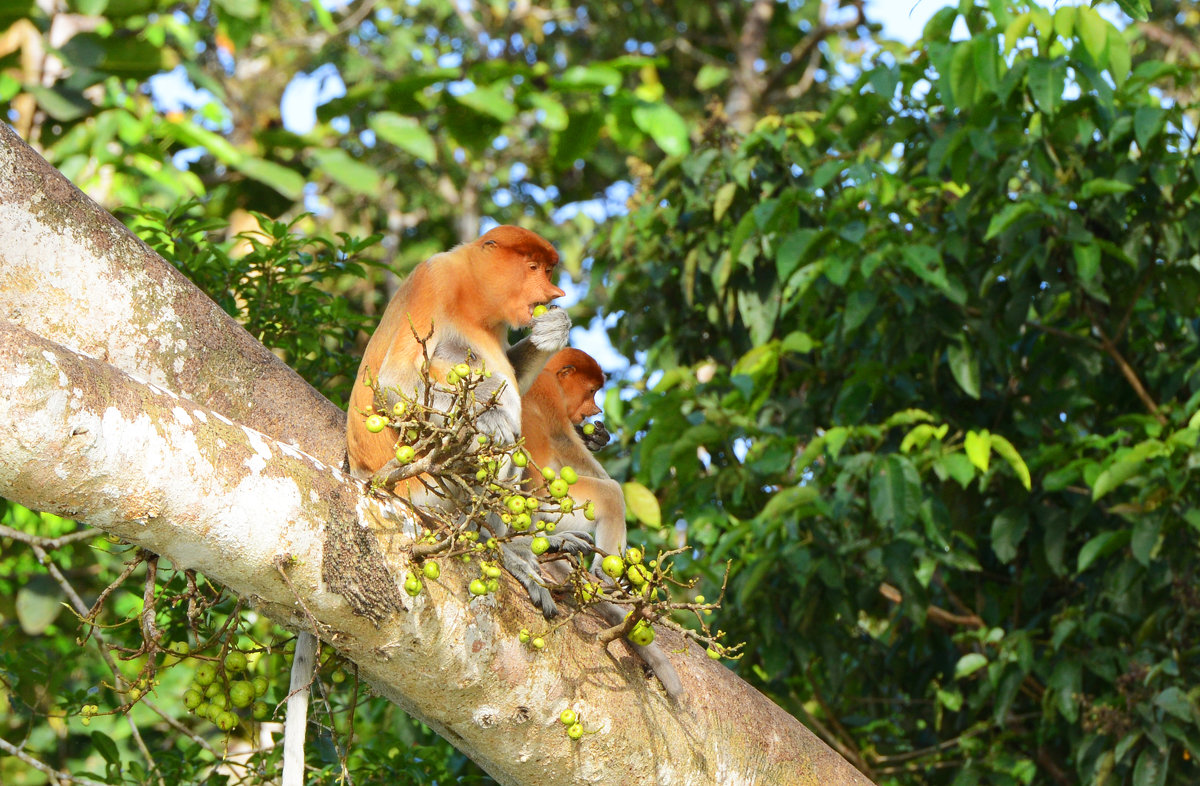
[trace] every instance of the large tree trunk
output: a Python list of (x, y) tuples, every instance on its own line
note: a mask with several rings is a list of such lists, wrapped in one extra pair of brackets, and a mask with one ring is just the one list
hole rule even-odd
[[(356, 664), (376, 690), (428, 724), (503, 783), (866, 784), (867, 780), (795, 720), (729, 671), (666, 630), (660, 636), (688, 692), (682, 703), (673, 705), (620, 641), (604, 649), (595, 639), (600, 620), (581, 618), (550, 636), (545, 651), (535, 654), (516, 641), (520, 628), (538, 629), (543, 622), (511, 578), (497, 596), (468, 600), (466, 570), (452, 565), (415, 600), (397, 589), (406, 568), (407, 520), (397, 504), (365, 494), (363, 485), (342, 472), (344, 416), (206, 298), (0, 124), (0, 494), (24, 505), (84, 521), (220, 581), (287, 628), (314, 632)], [(567, 739), (557, 715), (568, 705), (580, 711), (589, 734), (579, 741)]]

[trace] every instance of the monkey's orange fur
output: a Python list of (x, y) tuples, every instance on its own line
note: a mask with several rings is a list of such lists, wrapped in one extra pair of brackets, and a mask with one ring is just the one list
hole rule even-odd
[(601, 411), (594, 401), (596, 392), (603, 386), (605, 377), (598, 363), (589, 355), (577, 349), (564, 348), (549, 360), (522, 400), (522, 430), (526, 449), (539, 467), (549, 467), (557, 471), (569, 465), (579, 474), (579, 479), (570, 489), (574, 499), (592, 501), (595, 506), (595, 522), (589, 522), (579, 508), (559, 523), (559, 529), (578, 531), (595, 529), (595, 542), (598, 550), (606, 554), (620, 554), (624, 551), (626, 535), (624, 498), (620, 484), (610, 478), (588, 449), (573, 425)]
[(363, 383), (368, 371), (382, 390), (393, 386), (409, 394), (420, 389), (421, 348), (413, 333), (423, 337), (434, 330), (428, 343), (433, 377), (444, 380), (447, 369), (471, 356), (471, 365), (491, 370), (496, 388), (502, 380), (507, 385), (501, 396), (502, 405), (481, 428), (497, 439), (513, 440), (519, 431), (520, 409), (517, 373), (507, 355), (507, 329), (530, 325), (533, 308), (565, 294), (549, 280), (559, 256), (552, 245), (532, 231), (513, 226), (499, 226), (474, 241), (436, 255), (417, 266), (407, 278), (387, 308), (366, 349), (350, 399), (347, 425), (347, 445), (351, 470), (358, 476), (370, 476), (391, 459), (398, 434), (389, 428), (375, 434), (367, 432), (361, 412), (372, 409), (373, 392)]

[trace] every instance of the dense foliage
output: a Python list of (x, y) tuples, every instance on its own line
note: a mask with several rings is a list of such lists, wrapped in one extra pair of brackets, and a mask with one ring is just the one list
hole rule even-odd
[[(1200, 751), (1200, 599), (1196, 587), (1200, 514), (1191, 472), (1200, 462), (1200, 212), (1195, 105), (1161, 101), (1162, 93), (1195, 96), (1196, 70), (1149, 59), (1131, 68), (1131, 38), (1087, 8), (993, 4), (935, 14), (915, 58), (880, 58), (825, 111), (768, 115), (743, 139), (714, 122), (696, 152), (658, 165), (594, 266), (618, 319), (613, 334), (622, 352), (646, 352), (649, 388), (625, 405), (622, 421), (632, 474), (659, 493), (667, 519), (681, 519), (707, 566), (731, 557), (738, 567), (725, 624), (753, 644), (740, 669), (882, 783), (1194, 783)], [(961, 17), (969, 35), (949, 35)]]

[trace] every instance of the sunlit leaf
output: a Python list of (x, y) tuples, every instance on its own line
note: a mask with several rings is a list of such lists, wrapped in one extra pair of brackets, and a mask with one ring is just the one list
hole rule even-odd
[(656, 529), (662, 526), (661, 512), (658, 500), (653, 493), (644, 485), (635, 481), (630, 481), (622, 484), (627, 513), (633, 516), (635, 520), (645, 525)]

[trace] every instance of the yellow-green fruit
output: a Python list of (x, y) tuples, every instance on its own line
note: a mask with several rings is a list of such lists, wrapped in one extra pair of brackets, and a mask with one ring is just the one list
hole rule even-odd
[(245, 670), (247, 666), (247, 660), (244, 654), (237, 650), (228, 652), (225, 657), (224, 664), (226, 671), (233, 673), (239, 673)]
[(566, 726), (570, 726), (576, 724), (577, 716), (574, 710), (568, 708), (563, 710), (560, 714), (560, 722)]
[(579, 478), (578, 473), (570, 466), (563, 466), (559, 473), (563, 480), (564, 480), (569, 484), (573, 484), (577, 482)]
[(264, 702), (258, 701), (254, 703), (252, 710), (252, 717), (256, 720), (264, 720), (270, 715), (270, 708), (268, 704)]
[(414, 597), (420, 594), (423, 586), (417, 575), (411, 573), (406, 576), (404, 584), (404, 588), (407, 594)]
[(528, 513), (523, 512), (512, 518), (512, 523), (514, 530), (519, 531), (527, 530), (531, 524), (532, 520)]
[(505, 500), (505, 504), (514, 515), (525, 512), (525, 502), (524, 498), (518, 495), (512, 495)]
[(488, 472), (484, 469), (481, 469), (476, 472), (476, 479), (481, 482), (487, 480), (488, 476)]
[(694, 598), (694, 602), (698, 604), (705, 604), (705, 596), (701, 595), (696, 595)]
[(653, 642), (655, 638), (655, 634), (653, 628), (645, 620), (641, 620), (636, 624), (634, 628), (628, 635), (628, 639), (633, 643), (640, 646), (646, 646)]
[(227, 708), (230, 702), (227, 696), (223, 693), (219, 693), (211, 698), (211, 704), (218, 707), (223, 710)]
[(544, 529), (547, 532), (552, 533), (556, 530), (557, 523), (552, 521), (546, 523)]
[(543, 638), (539, 637), (534, 637), (531, 642), (531, 646), (535, 649), (540, 650), (545, 647), (545, 642)]
[(542, 476), (547, 480), (552, 480), (558, 475), (552, 468), (548, 467), (543, 467), (541, 471)]
[(482, 579), (475, 579), (470, 582), (468, 589), (471, 594), (477, 596), (481, 596), (487, 594), (487, 585)]
[(639, 587), (647, 583), (650, 577), (648, 572), (641, 564), (635, 564), (629, 566), (626, 572), (626, 577), (634, 586)]
[(264, 676), (259, 675), (252, 680), (252, 683), (256, 697), (261, 697), (267, 692), (269, 685), (268, 679)]
[(584, 434), (588, 435), (592, 435), (595, 431), (595, 425), (589, 422), (583, 426), (583, 430)]
[(218, 682), (214, 681), (205, 688), (204, 693), (205, 697), (210, 699), (222, 693), (223, 691), (223, 686)]
[(447, 372), (446, 377), (446, 382), (451, 385), (456, 385), (459, 381), (459, 375), (452, 369)]
[(207, 686), (213, 683), (217, 673), (217, 668), (215, 663), (207, 661), (199, 663), (194, 671), (193, 681), (200, 686)]
[(194, 689), (190, 689), (184, 692), (183, 698), (184, 706), (189, 710), (194, 710), (203, 703), (204, 696), (198, 691)]
[(539, 304), (533, 308), (532, 313), (532, 317), (539, 317), (549, 312), (549, 308), (547, 306)]
[(711, 647), (706, 650), (707, 656), (711, 659), (719, 659), (722, 657), (721, 652)]
[(387, 420), (384, 416), (377, 414), (373, 414), (366, 418), (366, 429), (372, 433), (379, 433), (387, 426)]
[(398, 417), (402, 416), (405, 412), (407, 408), (406, 402), (401, 401), (397, 401), (393, 406), (392, 410), (393, 416)]
[(573, 740), (578, 740), (583, 736), (584, 730), (581, 724), (575, 723), (567, 728), (567, 735)]
[(528, 462), (528, 456), (522, 451), (519, 450), (514, 452), (512, 458), (514, 464), (518, 467), (525, 467)]
[(526, 629), (521, 629), (518, 636), (520, 643), (527, 643), (530, 639), (530, 632)]
[(550, 543), (549, 539), (543, 536), (536, 536), (531, 543), (531, 551), (536, 555), (541, 555), (550, 549)]
[(524, 499), (524, 503), (526, 510), (531, 512), (537, 510), (540, 504), (539, 500), (534, 497), (528, 497)]
[(589, 501), (586, 505), (584, 511), (584, 515), (587, 520), (591, 521), (595, 521), (595, 506), (593, 502)]
[(564, 496), (559, 502), (561, 512), (565, 513), (569, 513), (573, 510), (575, 502), (570, 496)]
[(466, 377), (470, 374), (471, 370), (468, 364), (464, 363), (459, 363), (453, 367), (453, 371), (460, 377)]
[(403, 465), (411, 462), (415, 457), (415, 449), (410, 445), (402, 445), (397, 448), (395, 455), (397, 462)]
[(560, 499), (566, 496), (569, 490), (569, 485), (567, 481), (562, 478), (557, 478), (549, 483), (548, 488), (550, 495), (556, 499)]
[(627, 563), (633, 564), (642, 562), (644, 555), (642, 549), (635, 547), (629, 547), (625, 553), (625, 559)]
[(488, 593), (496, 593), (499, 589), (499, 583), (498, 579), (494, 578), (490, 578), (485, 582)]
[(488, 578), (500, 578), (502, 571), (498, 566), (492, 565), (488, 565), (483, 568), (484, 575)]
[(625, 572), (625, 564), (621, 557), (614, 555), (609, 555), (602, 560), (601, 567), (603, 572), (607, 575), (613, 578), (618, 578)]
[(426, 578), (433, 580), (439, 578), (440, 574), (440, 566), (436, 561), (430, 560), (424, 563), (422, 570)]
[(233, 683), (230, 687), (229, 698), (234, 707), (241, 708), (249, 706), (253, 701), (255, 697), (255, 691), (252, 682), (241, 680)]
[(236, 726), (238, 722), (238, 716), (231, 712), (223, 711), (215, 720), (216, 725), (223, 731), (227, 732), (233, 730)]

